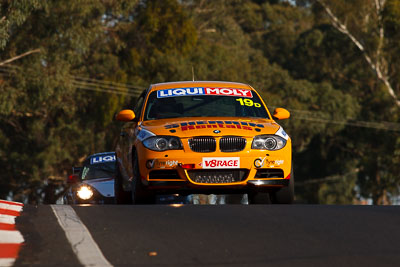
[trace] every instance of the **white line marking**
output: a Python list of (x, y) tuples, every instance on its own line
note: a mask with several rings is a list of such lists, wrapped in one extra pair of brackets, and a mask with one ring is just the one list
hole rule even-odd
[(0, 203), (0, 209), (4, 209), (9, 210), (16, 211), (20, 212), (23, 208), (22, 206), (12, 205), (8, 204)]
[(0, 223), (13, 224), (15, 224), (15, 220), (16, 216), (7, 215), (3, 214), (0, 214)]
[(0, 230), (0, 243), (18, 244), (24, 242), (24, 239), (22, 235), (19, 231), (7, 230)]
[(54, 213), (57, 218), (60, 225), (66, 233), (66, 236), (70, 243), (74, 252), (77, 256), (82, 265), (87, 266), (112, 266), (104, 256), (85, 225), (81, 221), (71, 206), (67, 205), (51, 205), (52, 209)]
[(0, 266), (4, 267), (13, 266), (14, 263), (16, 259), (14, 258), (0, 258)]

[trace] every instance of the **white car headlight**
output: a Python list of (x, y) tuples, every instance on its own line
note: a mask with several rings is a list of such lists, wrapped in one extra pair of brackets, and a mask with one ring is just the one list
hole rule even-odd
[(151, 150), (159, 151), (172, 150), (177, 150), (182, 149), (182, 145), (181, 141), (178, 137), (170, 136), (155, 136), (153, 137), (147, 138), (147, 139), (143, 141), (143, 145), (147, 148)]
[(279, 136), (275, 135), (258, 135), (260, 136), (255, 136), (252, 143), (252, 149), (266, 150), (270, 150), (270, 151), (282, 149), (286, 144), (286, 140), (283, 138)]
[(82, 185), (84, 186), (81, 186), (77, 192), (77, 196), (81, 199), (83, 200), (87, 200), (91, 198), (93, 195), (93, 190), (88, 186)]

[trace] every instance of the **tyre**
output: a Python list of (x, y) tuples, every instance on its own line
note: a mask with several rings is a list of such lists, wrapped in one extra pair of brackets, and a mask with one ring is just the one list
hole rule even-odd
[(115, 203), (118, 204), (130, 204), (131, 201), (130, 192), (127, 192), (123, 190), (122, 183), (122, 176), (120, 173), (119, 167), (117, 163), (116, 171), (117, 169), (116, 176), (114, 182), (114, 189)]
[(156, 202), (156, 197), (154, 193), (152, 192), (147, 191), (144, 187), (141, 181), (140, 174), (138, 158), (136, 152), (133, 161), (133, 170), (134, 176), (132, 180), (131, 189), (132, 187), (131, 196), (131, 203), (134, 204), (155, 204)]
[(292, 204), (294, 200), (294, 177), (293, 168), (292, 166), (291, 178), (290, 176), (289, 185), (286, 187), (282, 188), (276, 192), (270, 193), (271, 201), (274, 204)]

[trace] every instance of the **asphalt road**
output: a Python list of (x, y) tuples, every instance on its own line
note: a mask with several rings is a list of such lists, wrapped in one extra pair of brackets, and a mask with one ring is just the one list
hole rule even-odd
[[(74, 206), (77, 215), (90, 232), (106, 259), (114, 266), (400, 266), (400, 206), (336, 206), (314, 205), (186, 205), (179, 206), (157, 205), (119, 206), (115, 205), (103, 206)], [(80, 266), (79, 262), (71, 247), (50, 206), (25, 206), (24, 211), (17, 221), (17, 226), (25, 237), (26, 244), (21, 251), (15, 266)]]

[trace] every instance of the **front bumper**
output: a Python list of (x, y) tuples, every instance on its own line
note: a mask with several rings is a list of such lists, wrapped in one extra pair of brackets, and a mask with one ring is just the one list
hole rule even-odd
[[(191, 151), (187, 147), (182, 150), (173, 150), (161, 152), (152, 151), (147, 149), (140, 144), (136, 147), (139, 157), (139, 166), (142, 182), (148, 189), (159, 190), (178, 189), (183, 190), (218, 192), (234, 190), (235, 192), (239, 191), (275, 189), (288, 186), (291, 172), (291, 144), (289, 139), (286, 145), (283, 149), (275, 151), (257, 150), (252, 150), (249, 144), (243, 151), (231, 153), (211, 152), (213, 153), (199, 153)], [(239, 159), (238, 164), (232, 168), (226, 166), (211, 168), (205, 168), (204, 163), (204, 158), (211, 159), (222, 159), (227, 162), (230, 159)], [(235, 175), (242, 170), (243, 174)]]
[(184, 193), (191, 194), (195, 193), (220, 194), (249, 193), (249, 191), (268, 192), (276, 190), (280, 188), (285, 187), (289, 185), (289, 179), (273, 179), (268, 180), (251, 180), (247, 182), (247, 184), (234, 185), (218, 186), (211, 185), (203, 186), (193, 186), (190, 182), (186, 181), (149, 181), (148, 185), (148, 189), (156, 191), (174, 193)]
[[(106, 196), (100, 193), (96, 188), (85, 183), (79, 183), (69, 188), (65, 196), (65, 200), (67, 204), (113, 204), (115, 203), (114, 196)], [(89, 199), (83, 199), (78, 196), (78, 192), (79, 190), (82, 186), (88, 187), (92, 190), (93, 194)], [(108, 186), (112, 186), (114, 185), (110, 185)]]

